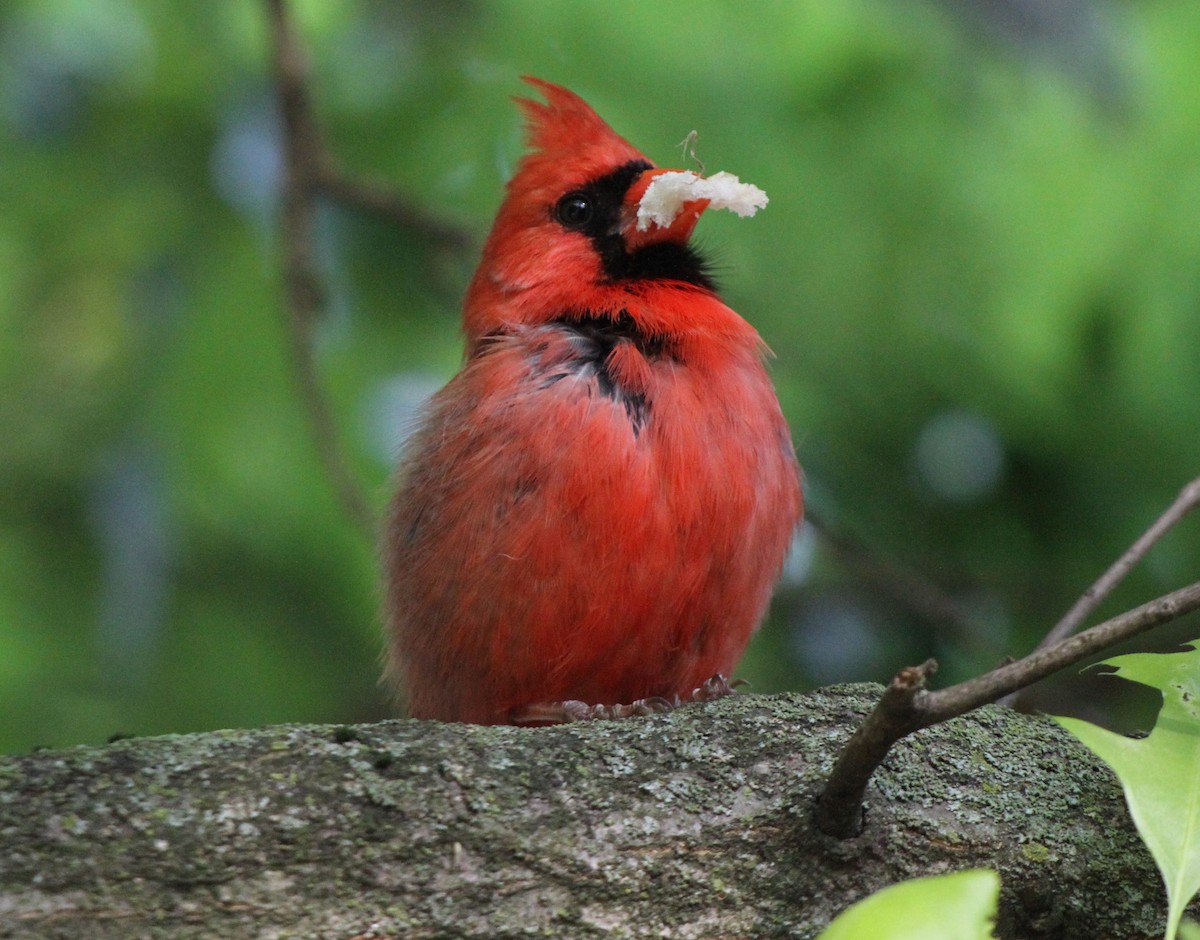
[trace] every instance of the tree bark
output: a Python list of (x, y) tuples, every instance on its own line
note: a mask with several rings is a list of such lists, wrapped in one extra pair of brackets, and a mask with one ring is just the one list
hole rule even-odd
[(1132, 938), (1161, 936), (1166, 900), (1159, 876), (1130, 822), (1119, 786), (1107, 768), (1050, 720), (990, 707), (911, 736), (887, 756), (867, 792), (866, 829), (855, 839), (837, 842), (814, 828), (810, 806), (840, 747), (880, 694), (877, 686), (847, 686), (787, 697), (743, 695), (657, 717), (536, 729), (494, 728), (402, 721), (363, 726), (291, 726), (143, 739), (0, 759), (0, 938), (223, 938), (608, 937), (752, 938), (813, 936), (840, 910), (874, 890), (902, 879), (977, 866), (995, 867), (1003, 877), (999, 937)]

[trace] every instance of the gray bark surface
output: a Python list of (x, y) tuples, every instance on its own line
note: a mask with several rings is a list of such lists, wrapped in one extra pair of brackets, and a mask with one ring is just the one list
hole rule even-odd
[(869, 788), (864, 834), (842, 843), (820, 834), (811, 823), (811, 801), (843, 742), (880, 693), (876, 686), (846, 686), (792, 696), (738, 696), (664, 716), (538, 729), (491, 728), (406, 721), (360, 726), (287, 726), (119, 741), (111, 745), (0, 758), (0, 938), (218, 938), (627, 937), (724, 938), (813, 937), (838, 911), (878, 888), (906, 878), (980, 866), (999, 869), (1004, 883), (998, 934), (1003, 937), (1130, 938), (1161, 936), (1166, 900), (1159, 876), (1130, 822), (1119, 786), (1108, 769), (1052, 721), (991, 707), (909, 737), (886, 760)]

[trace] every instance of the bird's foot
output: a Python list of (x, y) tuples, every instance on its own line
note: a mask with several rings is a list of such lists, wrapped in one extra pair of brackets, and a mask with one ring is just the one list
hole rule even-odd
[(659, 696), (636, 700), (632, 703), (607, 705), (589, 704), (578, 700), (538, 703), (524, 707), (513, 716), (514, 723), (521, 725), (543, 725), (584, 721), (618, 719), (667, 713), (682, 705), (694, 702), (709, 702), (735, 693), (738, 686), (746, 684), (745, 680), (734, 680), (730, 682), (723, 674), (716, 674), (684, 697), (677, 695), (666, 697)]
[(735, 679), (731, 681), (719, 672), (694, 689), (685, 701), (690, 702), (707, 702), (716, 700), (736, 693), (738, 687), (749, 684), (748, 680), (742, 679)]

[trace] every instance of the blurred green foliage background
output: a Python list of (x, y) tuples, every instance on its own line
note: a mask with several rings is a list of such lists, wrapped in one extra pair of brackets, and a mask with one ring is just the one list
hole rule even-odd
[[(771, 207), (749, 223), (722, 212), (704, 219), (698, 236), (717, 259), (727, 301), (754, 323), (777, 354), (773, 369), (807, 476), (808, 501), (824, 523), (944, 586), (977, 625), (957, 632), (918, 617), (902, 595), (807, 531), (743, 671), (758, 692), (888, 676), (896, 667), (937, 654), (945, 683), (1027, 650), (1200, 468), (1200, 6), (1189, 0), (1088, 3), (1083, 0), (800, 0), (762, 3), (314, 0), (294, 4), (314, 66), (314, 95), (333, 150), (352, 171), (383, 180), (474, 238), (466, 253), (433, 246), (424, 233), (324, 204), (318, 250), (331, 301), (315, 341), (354, 470), (379, 510), (386, 501), (391, 460), (415, 404), (457, 368), (457, 303), (522, 141), (512, 97), (524, 72), (568, 85), (661, 165), (680, 164), (679, 141), (694, 128), (708, 170), (727, 169), (767, 190)], [(0, 750), (101, 742), (114, 733), (146, 734), (294, 721), (358, 721), (390, 713), (378, 684), (375, 550), (340, 510), (316, 457), (285, 353), (276, 212), (280, 162), (265, 10), (257, 1), (159, 3), (152, 0), (9, 0), (0, 10)], [(1170, 535), (1103, 610), (1111, 614), (1198, 578), (1200, 527), (1195, 519)], [(1043, 701), (1084, 714), (1113, 697), (1117, 682), (1094, 678), (1057, 684)], [(1200, 632), (1195, 616), (1150, 641), (1157, 649)]]

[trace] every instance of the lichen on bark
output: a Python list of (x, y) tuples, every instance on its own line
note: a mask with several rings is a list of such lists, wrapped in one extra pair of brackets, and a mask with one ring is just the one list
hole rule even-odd
[(740, 696), (663, 716), (538, 729), (490, 728), (399, 720), (364, 726), (289, 726), (121, 741), (112, 745), (0, 758), (0, 937), (76, 938), (185, 937), (810, 937), (850, 902), (899, 879), (983, 865), (997, 868), (1004, 879), (999, 934), (1008, 937), (1151, 937), (1161, 933), (1165, 901), (1156, 870), (1132, 828), (1115, 778), (1093, 756), (1051, 721), (991, 707), (905, 739), (885, 760), (869, 789), (866, 829), (843, 843), (818, 833), (811, 820), (811, 801), (842, 743), (878, 696), (878, 687), (850, 686), (788, 696)]

